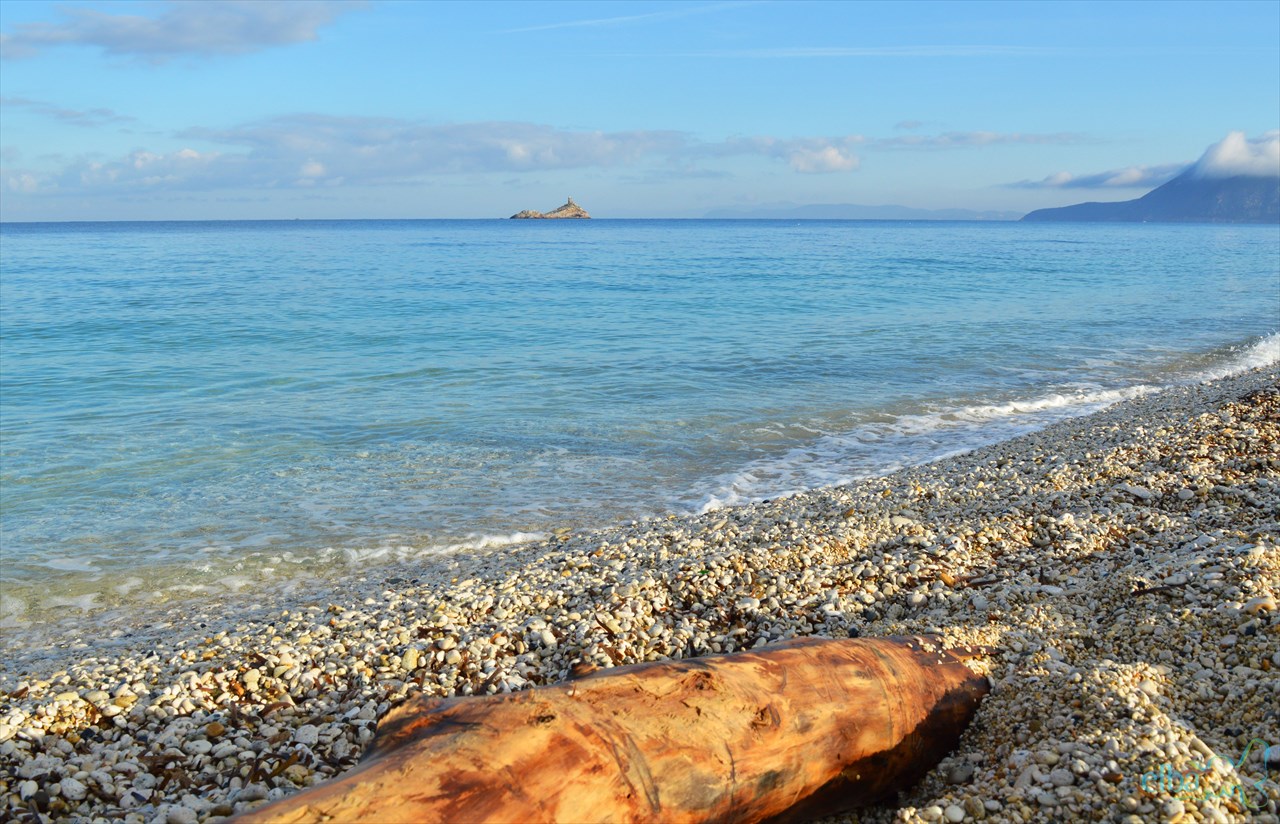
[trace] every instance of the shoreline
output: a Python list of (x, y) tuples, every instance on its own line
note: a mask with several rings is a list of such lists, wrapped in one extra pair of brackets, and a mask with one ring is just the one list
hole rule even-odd
[[(781, 453), (758, 458), (721, 473), (705, 476), (700, 486), (644, 497), (637, 509), (617, 511), (617, 500), (608, 503), (607, 514), (565, 513), (553, 520), (532, 524), (512, 522), (492, 525), (496, 529), (422, 541), (407, 535), (394, 535), (352, 546), (340, 544), (318, 548), (283, 546), (237, 559), (235, 547), (209, 545), (181, 561), (169, 558), (149, 565), (99, 569), (95, 564), (48, 567), (40, 585), (26, 576), (0, 582), (0, 650), (36, 650), (56, 639), (105, 624), (127, 632), (142, 614), (163, 621), (166, 613), (183, 610), (185, 602), (215, 599), (246, 609), (257, 603), (289, 600), (296, 592), (327, 587), (336, 579), (377, 577), (393, 569), (433, 566), (459, 553), (476, 554), (543, 542), (569, 527), (576, 532), (606, 532), (623, 524), (695, 516), (857, 483), (941, 461), (1045, 429), (1061, 421), (1084, 417), (1120, 402), (1170, 388), (1233, 376), (1280, 362), (1280, 332), (1273, 332), (1233, 345), (1187, 355), (1181, 366), (1108, 388), (1100, 386), (1053, 387), (1018, 397), (963, 401), (894, 415), (891, 423), (865, 421), (852, 430), (823, 434), (813, 443), (790, 446)], [(858, 454), (816, 462), (812, 455), (851, 437), (860, 442)]]
[[(7, 646), (0, 679), (0, 788), (9, 818), (43, 807), (56, 817), (195, 822), (238, 812), (333, 775), (355, 763), (381, 714), (408, 694), (481, 694), (562, 680), (578, 660), (602, 666), (731, 651), (800, 635), (940, 633), (951, 644), (990, 646), (997, 652), (980, 663), (995, 685), (960, 747), (894, 808), (877, 808), (853, 820), (1076, 820), (1080, 819), (1275, 820), (1280, 784), (1253, 784), (1266, 776), (1256, 745), (1237, 768), (1200, 776), (1205, 760), (1236, 764), (1251, 739), (1280, 745), (1280, 614), (1280, 398), (1274, 365), (1206, 383), (1169, 388), (977, 450), (883, 476), (766, 502), (557, 535), (548, 540), (377, 568), (360, 579), (276, 595), (229, 618), (226, 603), (151, 607), (88, 640), (67, 639), (57, 649)], [(1159, 787), (1163, 767), (1201, 779), (1194, 794)]]

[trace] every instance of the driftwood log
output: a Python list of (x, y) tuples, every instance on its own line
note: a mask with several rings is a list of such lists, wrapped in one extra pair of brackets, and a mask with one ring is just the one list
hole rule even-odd
[(558, 685), (481, 698), (413, 699), (382, 719), (373, 746), (356, 768), (337, 778), (238, 817), (241, 822), (653, 822), (801, 820), (883, 800), (913, 784), (955, 746), (989, 686), (950, 653), (919, 637), (853, 640), (802, 639), (739, 654), (607, 669)]

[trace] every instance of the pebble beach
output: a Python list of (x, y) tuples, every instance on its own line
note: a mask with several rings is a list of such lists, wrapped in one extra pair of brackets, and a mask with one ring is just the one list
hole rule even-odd
[(99, 621), (91, 635), (4, 629), (0, 646), (0, 820), (171, 822), (215, 821), (311, 786), (352, 767), (372, 740), (379, 717), (411, 695), (485, 695), (562, 681), (579, 663), (602, 667), (733, 652), (790, 638), (937, 634), (949, 645), (986, 647), (989, 654), (967, 663), (990, 677), (992, 689), (957, 749), (896, 803), (850, 814), (839, 821), (1051, 821), (1280, 822), (1280, 371), (1274, 365), (1205, 383), (1165, 389), (989, 447), (890, 475), (695, 516), (649, 519), (593, 531), (565, 529), (540, 542), (364, 570), (344, 580), (301, 590), (154, 606)]

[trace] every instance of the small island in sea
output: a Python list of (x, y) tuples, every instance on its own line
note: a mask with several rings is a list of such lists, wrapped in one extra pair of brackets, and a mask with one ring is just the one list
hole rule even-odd
[(552, 211), (544, 213), (533, 210), (525, 210), (513, 215), (509, 219), (589, 219), (590, 215), (569, 197), (566, 203)]

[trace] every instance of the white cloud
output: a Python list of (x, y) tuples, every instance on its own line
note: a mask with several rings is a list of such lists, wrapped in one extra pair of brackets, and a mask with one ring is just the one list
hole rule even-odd
[(716, 144), (707, 144), (701, 148), (703, 152), (714, 156), (759, 155), (786, 161), (794, 171), (802, 173), (825, 173), (854, 171), (860, 166), (860, 159), (854, 152), (854, 147), (862, 145), (868, 140), (859, 134), (837, 137), (797, 138), (788, 139), (767, 137), (733, 138)]
[(225, 158), (217, 152), (203, 153), (187, 148), (167, 154), (138, 150), (119, 160), (111, 161), (82, 160), (67, 167), (47, 185), (41, 188), (59, 191), (112, 188), (119, 190), (170, 188), (176, 186), (191, 186), (202, 180), (207, 181), (215, 180), (220, 171), (219, 162)]
[(388, 118), (340, 117), (314, 114), (281, 117), (229, 129), (188, 129), (184, 137), (248, 148), (244, 158), (264, 179), (279, 175), (278, 167), (289, 166), (291, 175), (304, 163), (317, 165), (333, 175), (339, 174), (373, 183), (408, 178), (421, 174), (544, 170), (627, 165), (647, 156), (680, 153), (690, 142), (686, 135), (670, 131), (631, 131), (627, 132), (571, 131), (538, 124), (501, 122), (430, 125)]
[(255, 52), (269, 47), (316, 40), (318, 30), (344, 12), (363, 4), (352, 0), (204, 0), (200, 2), (164, 2), (158, 16), (109, 13), (90, 8), (61, 8), (62, 20), (53, 23), (39, 22), (18, 24), (12, 33), (0, 34), (0, 59), (32, 58), (46, 48), (73, 45), (99, 47), (108, 55), (141, 57), (157, 63), (178, 55), (214, 56)]
[(7, 187), (12, 191), (27, 194), (35, 193), (40, 188), (36, 177), (29, 173), (18, 173), (7, 177), (6, 182)]
[[(607, 132), (570, 131), (529, 123), (476, 123), (428, 125), (395, 119), (298, 115), (267, 120), (229, 129), (192, 128), (178, 135), (187, 140), (223, 145), (224, 151), (199, 151), (189, 147), (167, 153), (141, 148), (116, 159), (88, 156), (62, 164), (61, 170), (5, 169), (2, 179), (19, 182), (26, 173), (42, 183), (37, 190), (43, 194), (87, 192), (123, 194), (160, 189), (191, 191), (286, 188), (345, 185), (392, 185), (419, 182), (427, 175), (623, 167), (648, 159), (668, 164), (699, 145), (682, 133), (657, 131)], [(11, 191), (32, 192), (32, 187), (10, 182)]]
[(43, 101), (19, 97), (0, 97), (0, 106), (22, 108), (59, 121), (73, 125), (85, 127), (94, 127), (117, 123), (134, 122), (135, 118), (119, 114), (109, 109), (101, 108), (86, 110), (78, 110), (62, 107)]
[(1111, 189), (1115, 188), (1150, 189), (1169, 181), (1187, 168), (1186, 164), (1166, 164), (1153, 166), (1133, 166), (1077, 176), (1065, 171), (1057, 172), (1038, 181), (1025, 180), (1007, 185), (1012, 188), (1043, 189)]
[(856, 170), (859, 165), (859, 158), (847, 149), (835, 146), (826, 146), (819, 149), (799, 149), (792, 152), (789, 159), (791, 168), (796, 171), (804, 173), (845, 172)]
[(1221, 141), (1209, 147), (1193, 167), (1193, 175), (1204, 178), (1218, 178), (1239, 176), (1266, 177), (1280, 176), (1280, 131), (1270, 131), (1255, 139), (1248, 139), (1242, 131), (1232, 131)]

